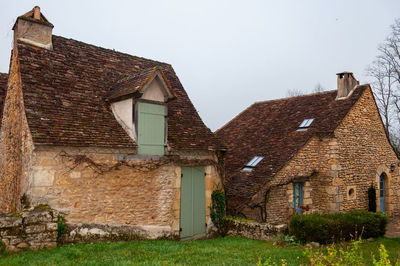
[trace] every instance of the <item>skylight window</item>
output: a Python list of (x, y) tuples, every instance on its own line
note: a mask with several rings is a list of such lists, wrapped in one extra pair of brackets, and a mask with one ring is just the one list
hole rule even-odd
[(304, 119), (303, 122), (302, 122), (297, 130), (298, 131), (306, 131), (310, 126), (314, 120), (314, 118), (310, 118), (308, 119)]
[(245, 171), (252, 171), (254, 168), (264, 157), (260, 156), (256, 156), (252, 158), (245, 166), (242, 170)]

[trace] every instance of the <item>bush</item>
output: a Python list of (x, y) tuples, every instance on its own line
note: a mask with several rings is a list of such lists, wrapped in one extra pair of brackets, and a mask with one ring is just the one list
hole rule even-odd
[[(326, 250), (320, 249), (314, 250), (310, 249), (306, 249), (304, 253), (305, 257), (309, 260), (309, 265), (332, 265), (336, 266), (347, 265), (351, 265), (355, 266), (360, 265), (367, 265), (365, 262), (365, 258), (363, 258), (362, 253), (360, 248), (361, 240), (352, 241), (351, 245), (345, 246), (344, 247), (332, 245), (326, 247)], [(389, 259), (388, 253), (386, 249), (383, 244), (380, 244), (379, 251), (379, 259), (377, 260), (373, 256), (373, 266), (388, 266), (392, 265)], [(400, 261), (396, 260), (396, 265), (400, 265)]]
[(0, 255), (5, 253), (6, 249), (6, 246), (4, 242), (0, 240)]
[(66, 220), (64, 216), (60, 215), (58, 215), (57, 220), (57, 239), (60, 240), (63, 235), (66, 231)]
[(355, 239), (359, 237), (367, 238), (384, 236), (386, 230), (386, 226), (388, 222), (388, 218), (386, 214), (363, 211), (353, 211), (346, 213), (322, 214), (296, 215), (291, 217), (289, 228), (289, 233), (294, 236), (302, 242), (312, 242), (312, 241), (324, 244), (341, 241)]
[(227, 228), (225, 219), (226, 213), (226, 208), (225, 195), (223, 191), (219, 189), (213, 191), (211, 197), (212, 203), (210, 207), (210, 215), (213, 223), (217, 229), (218, 234), (222, 236), (223, 238), (226, 234)]

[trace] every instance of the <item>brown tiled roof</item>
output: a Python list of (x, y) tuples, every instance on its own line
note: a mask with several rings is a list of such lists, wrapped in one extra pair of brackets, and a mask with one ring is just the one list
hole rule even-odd
[(168, 103), (168, 144), (174, 149), (193, 149), (204, 150), (211, 146), (218, 149), (221, 145), (213, 134), (203, 123), (188, 97), (171, 65), (122, 53), (53, 35), (53, 51), (42, 49), (19, 43), (18, 52), (27, 120), (32, 134), (34, 144), (70, 146), (125, 147), (132, 147), (136, 145), (115, 119), (106, 100), (110, 89), (119, 81), (138, 74), (144, 70), (158, 66), (162, 70), (174, 91), (176, 98)]
[(108, 94), (108, 99), (113, 100), (119, 99), (119, 98), (132, 95), (142, 90), (146, 85), (159, 70), (165, 82), (172, 94), (173, 90), (170, 85), (164, 74), (160, 68), (156, 66), (149, 69), (144, 70), (132, 76), (127, 77), (120, 81), (115, 85), (111, 89)]
[[(335, 100), (337, 91), (333, 91), (282, 99), (255, 103), (249, 107), (215, 133), (228, 145), (228, 151), (226, 155), (226, 191), (228, 202), (228, 208), (232, 209), (249, 201), (253, 195), (283, 167), (311, 137), (317, 134), (329, 134), (333, 132), (368, 86), (364, 85), (357, 87), (348, 99), (342, 100)], [(255, 156), (263, 156), (264, 158), (249, 174), (240, 170)], [(308, 118), (315, 118), (308, 131), (296, 131), (303, 120)]]
[(8, 79), (8, 74), (4, 73), (0, 73), (0, 126), (1, 128), (2, 121), (4, 104), (6, 95)]

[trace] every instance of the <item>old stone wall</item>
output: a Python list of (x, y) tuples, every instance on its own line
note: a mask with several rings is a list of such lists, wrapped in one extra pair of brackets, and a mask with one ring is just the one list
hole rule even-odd
[(2, 121), (2, 126), (0, 130), (0, 184), (0, 212), (6, 213), (19, 211), (20, 207), (20, 200), (22, 196), (28, 189), (30, 180), (29, 176), (29, 172), (33, 147), (32, 140), (25, 115), (19, 68), (19, 62), (16, 52), (12, 56), (8, 86)]
[(276, 226), (264, 223), (250, 222), (238, 221), (240, 220), (227, 219), (226, 224), (228, 232), (227, 233), (228, 235), (239, 236), (248, 238), (252, 239), (265, 240), (269, 240), (274, 237), (288, 227), (284, 226)]
[(12, 214), (4, 214), (0, 215), (0, 239), (9, 251), (17, 251), (25, 249), (30, 249), (34, 250), (42, 248), (48, 248), (57, 246), (57, 219), (58, 215), (56, 211), (48, 209), (36, 209), (16, 215)]
[(320, 137), (315, 136), (306, 144), (299, 151), (274, 177), (253, 199), (265, 205), (265, 212), (266, 216), (262, 220), (260, 214), (260, 209), (248, 209), (246, 215), (247, 218), (272, 224), (287, 224), (289, 217), (295, 213), (293, 201), (293, 182), (303, 182), (303, 213), (310, 213), (314, 212), (325, 211), (329, 202), (332, 198), (326, 195), (326, 187), (331, 183), (328, 181), (334, 173), (331, 171), (332, 155), (331, 151), (336, 144), (336, 139), (330, 136)]
[[(376, 108), (371, 90), (369, 88), (354, 106), (342, 123), (335, 131), (338, 142), (338, 180), (333, 182), (334, 191), (338, 200), (332, 211), (346, 211), (352, 209), (368, 209), (368, 199), (367, 192), (368, 188), (372, 183), (377, 189), (377, 203), (379, 212), (379, 177), (383, 172), (388, 176), (386, 195), (387, 201), (386, 208), (389, 215), (400, 215), (400, 180), (398, 159), (387, 138), (378, 112)], [(353, 189), (352, 193), (349, 192)]]
[(205, 223), (209, 221), (209, 214), (208, 207), (211, 203), (210, 199), (212, 191), (221, 180), (215, 166), (216, 158), (210, 154), (193, 154), (156, 157), (152, 156), (127, 155), (133, 151), (93, 148), (51, 147), (40, 146), (35, 149), (32, 166), (32, 185), (28, 195), (32, 205), (47, 204), (52, 208), (64, 213), (68, 224), (84, 224), (91, 225), (88, 230), (93, 229), (108, 232), (108, 231), (100, 226), (106, 225), (113, 227), (129, 227), (147, 238), (172, 237), (179, 236), (181, 166), (195, 166), (204, 165), (206, 174), (206, 205), (207, 215)]

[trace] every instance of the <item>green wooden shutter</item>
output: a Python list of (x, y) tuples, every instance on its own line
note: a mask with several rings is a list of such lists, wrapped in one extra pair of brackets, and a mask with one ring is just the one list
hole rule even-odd
[(180, 235), (181, 239), (186, 239), (197, 238), (205, 236), (206, 223), (205, 218), (205, 176), (204, 167), (198, 167), (192, 168), (186, 167), (182, 167), (181, 192), (181, 198), (180, 225), (181, 231)]
[(160, 155), (164, 155), (165, 131), (165, 106), (161, 105), (152, 104), (144, 103), (138, 103), (138, 154)]

